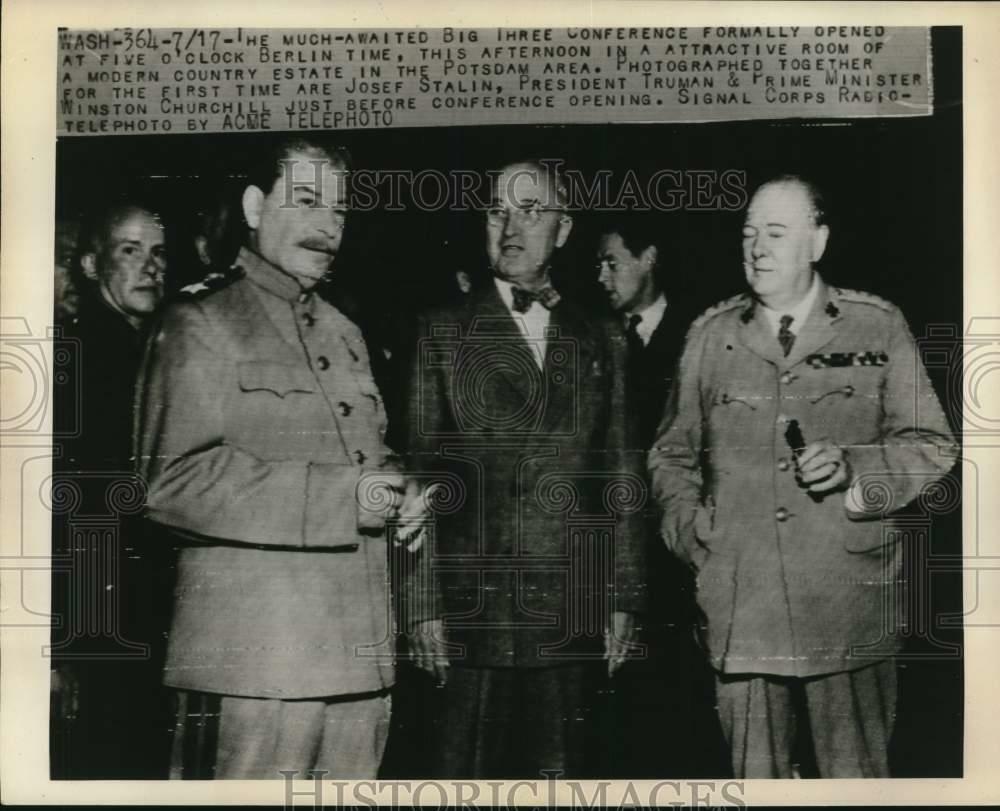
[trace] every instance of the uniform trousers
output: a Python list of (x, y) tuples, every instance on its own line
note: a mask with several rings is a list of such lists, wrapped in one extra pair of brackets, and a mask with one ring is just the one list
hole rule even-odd
[(451, 667), (442, 696), (442, 709), (439, 724), (435, 776), (448, 779), (545, 779), (544, 771), (559, 771), (562, 777), (578, 777), (586, 771), (591, 731), (591, 705), (600, 669), (593, 663), (537, 668), (493, 668)]
[(738, 778), (760, 779), (793, 777), (793, 749), (798, 729), (808, 726), (819, 776), (823, 778), (888, 777), (888, 746), (894, 718), (897, 692), (895, 661), (886, 660), (863, 668), (810, 678), (792, 678), (753, 674), (717, 675), (717, 699), (721, 724), (730, 747), (734, 776)]
[(384, 752), (390, 721), (390, 698), (387, 691), (307, 700), (288, 700), (249, 698), (184, 691), (178, 693), (178, 710), (170, 777), (179, 779), (283, 779), (282, 771), (296, 771), (295, 779), (309, 779), (308, 770), (326, 771), (316, 776), (321, 779), (375, 779)]

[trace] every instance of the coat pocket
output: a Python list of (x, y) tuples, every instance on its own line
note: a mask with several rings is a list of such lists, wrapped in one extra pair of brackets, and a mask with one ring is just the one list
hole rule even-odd
[(317, 390), (315, 379), (307, 369), (280, 363), (256, 361), (246, 361), (238, 364), (238, 376), (240, 389), (245, 392), (256, 391), (269, 391), (283, 398), (292, 392), (313, 393)]

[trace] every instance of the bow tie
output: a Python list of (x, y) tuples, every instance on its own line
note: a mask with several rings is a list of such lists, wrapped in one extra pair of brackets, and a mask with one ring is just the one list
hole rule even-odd
[(536, 292), (534, 292), (515, 287), (511, 287), (512, 297), (512, 310), (518, 313), (526, 313), (536, 300), (545, 308), (550, 310), (558, 304), (561, 299), (560, 294), (551, 286), (547, 286)]

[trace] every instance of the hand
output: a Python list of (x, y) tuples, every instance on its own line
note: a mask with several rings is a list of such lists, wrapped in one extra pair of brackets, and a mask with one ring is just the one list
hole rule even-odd
[(440, 685), (446, 683), (449, 664), (446, 652), (444, 622), (439, 618), (418, 623), (407, 636), (411, 656), (416, 666), (433, 676)]
[(797, 458), (798, 479), (810, 493), (824, 493), (848, 487), (853, 476), (845, 450), (828, 439), (824, 438), (809, 444)]
[(381, 531), (384, 527), (386, 518), (398, 515), (403, 501), (404, 479), (400, 473), (390, 470), (382, 470), (375, 472), (369, 472), (364, 475), (363, 485), (359, 490), (359, 501), (358, 522), (360, 529)]
[(79, 696), (80, 690), (79, 681), (75, 672), (71, 667), (64, 664), (54, 666), (51, 672), (50, 691), (50, 701), (53, 717), (62, 722), (74, 721), (79, 713)]
[(399, 545), (406, 545), (408, 551), (413, 552), (417, 551), (423, 542), (431, 511), (430, 504), (438, 485), (432, 485), (422, 492), (418, 484), (411, 480), (407, 484), (401, 507), (398, 513), (396, 540)]
[(612, 615), (611, 628), (605, 630), (604, 640), (605, 656), (608, 662), (608, 677), (613, 676), (622, 666), (629, 652), (636, 647), (634, 643), (635, 631), (635, 619), (632, 613), (615, 611)]

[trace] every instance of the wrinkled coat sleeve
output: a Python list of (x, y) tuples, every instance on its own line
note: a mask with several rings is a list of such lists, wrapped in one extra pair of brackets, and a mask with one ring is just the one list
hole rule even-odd
[(633, 428), (637, 422), (636, 415), (628, 413), (626, 402), (626, 373), (627, 343), (619, 328), (607, 321), (604, 325), (604, 335), (611, 371), (610, 413), (604, 441), (604, 463), (607, 471), (617, 474), (619, 479), (614, 486), (621, 510), (616, 531), (614, 601), (614, 610), (633, 613), (643, 612), (647, 606), (647, 564), (646, 557), (648, 525), (644, 511), (645, 500), (651, 497), (646, 488), (644, 470), (646, 448), (638, 448), (633, 440)]
[[(419, 322), (417, 346), (413, 354), (407, 386), (407, 472), (415, 478), (418, 486), (426, 487), (433, 473), (440, 469), (440, 437), (449, 427), (447, 416), (449, 412), (443, 369), (439, 368), (422, 368), (421, 340), (431, 336), (431, 319), (423, 316)], [(436, 521), (431, 527), (425, 543), (413, 551), (401, 547), (393, 552), (398, 556), (400, 629), (410, 632), (418, 623), (439, 618), (443, 615), (443, 600), (438, 579), (433, 571), (437, 526)]]
[(889, 315), (887, 343), (890, 361), (883, 389), (880, 432), (870, 444), (853, 446), (847, 450), (855, 482), (845, 500), (848, 517), (854, 520), (879, 518), (903, 507), (917, 497), (921, 490), (950, 470), (956, 459), (958, 450), (956, 442), (928, 376), (919, 358), (914, 340), (901, 312), (894, 307)]
[[(152, 520), (198, 536), (240, 543), (274, 546), (337, 546), (355, 540), (358, 524), (357, 485), (360, 468), (351, 464), (315, 463), (300, 459), (261, 459), (232, 442), (227, 434), (227, 419), (232, 419), (238, 388), (234, 362), (227, 350), (225, 331), (212, 323), (199, 302), (185, 302), (169, 310), (158, 333), (150, 343), (137, 390), (137, 464), (148, 486), (147, 511)], [(275, 413), (275, 430), (294, 430), (294, 426), (282, 423), (283, 414)]]
[(700, 504), (703, 481), (702, 468), (703, 420), (700, 378), (705, 351), (705, 331), (696, 325), (689, 331), (662, 419), (648, 459), (653, 495), (662, 509), (661, 535), (668, 548), (680, 559), (697, 567), (704, 560), (705, 551), (697, 541), (693, 529), (695, 513)]

